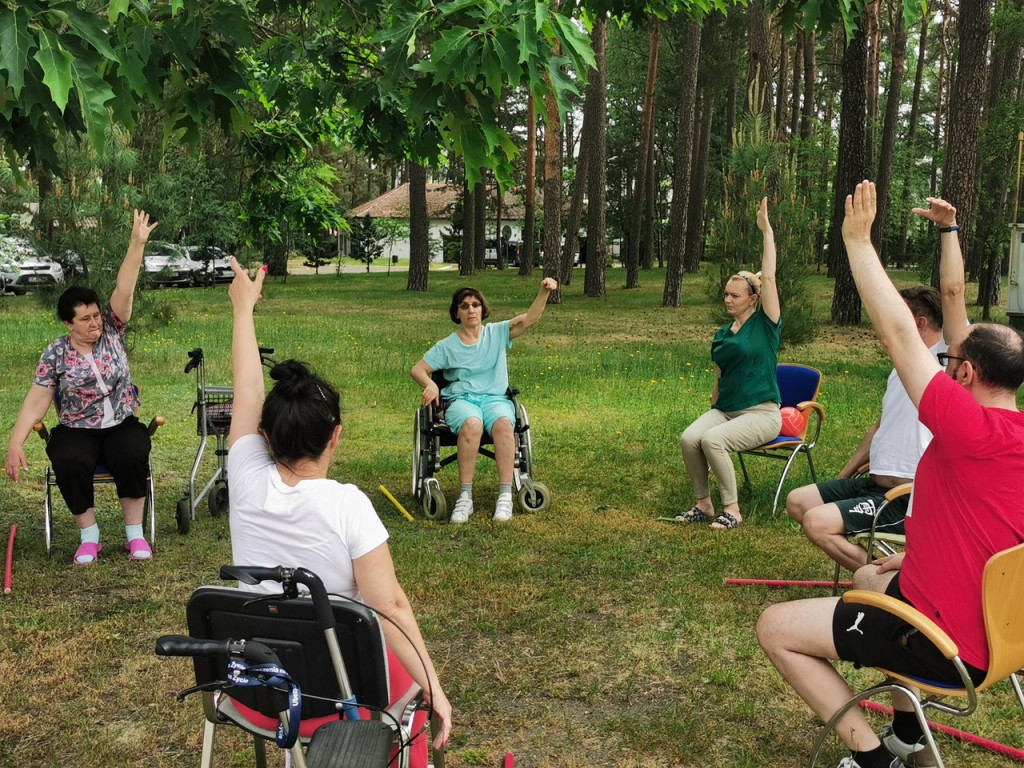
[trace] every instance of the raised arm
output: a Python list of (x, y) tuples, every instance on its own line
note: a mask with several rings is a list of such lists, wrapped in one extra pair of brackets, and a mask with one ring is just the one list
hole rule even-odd
[(30, 387), (17, 418), (9, 441), (5, 467), (8, 478), (18, 483), (20, 470), (28, 468), (23, 446), (30, 435), (36, 422), (42, 420), (54, 399), (54, 390), (34, 383)]
[(260, 299), (266, 272), (266, 265), (258, 271), (255, 280), (249, 278), (248, 273), (240, 267), (233, 255), (230, 262), (234, 277), (228, 291), (233, 307), (232, 359), (233, 379), (233, 406), (229, 437), (229, 444), (233, 444), (241, 436), (257, 433), (264, 396), (264, 380), (253, 315), (254, 308)]
[(965, 274), (956, 221), (956, 208), (942, 198), (927, 198), (929, 208), (912, 208), (914, 214), (931, 221), (939, 228), (940, 252), (939, 275), (943, 317), (943, 336), (946, 343), (951, 346), (965, 334), (968, 323), (965, 294)]
[(442, 724), (433, 747), (438, 750), (447, 742), (451, 727), (452, 710), (441, 685), (422, 637), (410, 604), (395, 574), (393, 563), (388, 546), (385, 542), (363, 556), (353, 560), (353, 573), (362, 598), (366, 603), (398, 624), (405, 633), (400, 632), (390, 621), (382, 620), (381, 624), (387, 644), (414, 680), (423, 688), (425, 696)]
[(549, 294), (558, 287), (557, 281), (553, 278), (548, 277), (543, 279), (537, 296), (526, 313), (517, 316), (510, 321), (509, 334), (512, 339), (516, 338), (538, 322), (543, 314)]
[(773, 230), (768, 217), (767, 197), (763, 197), (757, 211), (757, 226), (761, 230), (763, 238), (763, 248), (761, 270), (761, 306), (766, 315), (775, 323), (779, 321), (781, 314), (781, 310), (776, 277), (776, 268), (777, 256)]
[(150, 223), (150, 217), (145, 211), (133, 210), (133, 225), (128, 249), (117, 275), (115, 287), (111, 295), (110, 302), (111, 310), (124, 322), (128, 322), (131, 317), (135, 290), (146, 244), (152, 231), (157, 226), (157, 222)]
[(917, 406), (928, 383), (941, 368), (919, 336), (912, 313), (890, 280), (870, 240), (870, 233), (876, 210), (876, 190), (873, 182), (863, 181), (857, 185), (853, 195), (848, 195), (845, 202), (845, 217), (843, 225), (843, 236), (853, 277), (862, 300), (881, 343), (889, 355), (912, 402)]

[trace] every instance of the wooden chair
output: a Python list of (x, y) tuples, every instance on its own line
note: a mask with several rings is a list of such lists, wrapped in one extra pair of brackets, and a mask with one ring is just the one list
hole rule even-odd
[[(1023, 713), (1024, 697), (1017, 675), (1024, 667), (1024, 613), (1020, 609), (1020, 598), (1024, 591), (1024, 543), (993, 555), (985, 566), (982, 585), (982, 604), (989, 649), (989, 668), (985, 678), (979, 686), (973, 684), (958, 654), (958, 648), (949, 636), (927, 617), (906, 603), (881, 593), (862, 590), (853, 590), (845, 593), (842, 598), (845, 602), (881, 608), (908, 622), (932, 642), (954, 666), (960, 674), (963, 686), (943, 685), (878, 668), (887, 677), (884, 681), (855, 695), (833, 715), (816, 741), (809, 765), (814, 768), (823, 744), (839, 720), (850, 708), (883, 692), (899, 691), (907, 695), (914, 705), (915, 713), (928, 745), (935, 756), (938, 768), (945, 766), (927, 722), (924, 710), (930, 708), (955, 715), (968, 716), (976, 710), (978, 694), (1009, 677)], [(950, 698), (967, 699), (961, 706), (948, 702)], [(918, 699), (915, 689), (925, 695)]]
[(821, 371), (806, 365), (784, 363), (777, 365), (777, 378), (781, 400), (781, 407), (794, 407), (802, 413), (809, 410), (816, 416), (812, 438), (809, 414), (802, 434), (795, 436), (779, 436), (769, 442), (755, 448), (738, 452), (739, 459), (745, 482), (749, 485), (750, 481), (744, 462), (743, 456), (757, 456), (785, 462), (774, 497), (772, 511), (774, 515), (786, 477), (797, 456), (801, 454), (806, 456), (813, 482), (817, 482), (812, 456), (812, 452), (817, 442), (825, 415), (824, 408), (816, 401), (822, 378)]

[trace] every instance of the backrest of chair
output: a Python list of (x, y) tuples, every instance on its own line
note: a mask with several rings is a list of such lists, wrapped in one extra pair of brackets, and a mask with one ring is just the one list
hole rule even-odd
[(990, 655), (988, 674), (980, 689), (999, 681), (1024, 668), (1024, 613), (1021, 609), (1021, 597), (1024, 593), (1024, 543), (993, 555), (985, 566), (982, 585), (983, 608)]
[[(251, 602), (261, 594), (229, 587), (201, 587), (193, 593), (185, 610), (189, 634), (194, 638), (259, 640), (275, 649), (284, 668), (300, 685), (303, 693), (337, 699), (339, 690), (324, 634), (316, 621), (312, 600), (306, 596), (297, 599)], [(357, 702), (372, 708), (386, 708), (389, 702), (387, 659), (383, 638), (377, 616), (369, 608), (332, 596), (331, 601), (337, 623), (336, 631), (345, 664)], [(277, 717), (267, 688), (232, 688), (231, 697), (267, 716)], [(194, 658), (196, 684), (226, 679), (227, 661), (221, 658)], [(303, 697), (302, 718), (319, 717), (337, 712), (332, 703)]]
[(802, 401), (816, 401), (822, 378), (822, 373), (817, 369), (800, 364), (780, 363), (777, 367), (777, 381), (780, 393), (782, 407), (794, 407)]

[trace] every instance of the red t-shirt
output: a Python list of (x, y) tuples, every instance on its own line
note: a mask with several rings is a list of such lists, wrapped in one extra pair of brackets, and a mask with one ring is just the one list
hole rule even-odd
[(957, 643), (961, 659), (982, 670), (988, 669), (989, 655), (981, 602), (981, 586), (984, 567), (992, 555), (1024, 542), (1024, 413), (981, 406), (969, 393), (942, 371), (928, 383), (919, 406), (920, 420), (935, 436), (918, 464), (911, 504), (906, 517), (907, 548), (900, 575), (901, 592), (911, 604), (931, 619)]

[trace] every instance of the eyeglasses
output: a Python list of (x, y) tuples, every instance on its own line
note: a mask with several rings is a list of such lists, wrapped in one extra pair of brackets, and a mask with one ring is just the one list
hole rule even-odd
[(465, 302), (458, 305), (458, 308), (463, 311), (468, 311), (471, 309), (480, 309), (482, 306), (482, 304), (478, 302), (469, 303)]
[(968, 358), (955, 356), (945, 353), (940, 353), (936, 355), (937, 360), (941, 366), (946, 367), (950, 360), (966, 361), (970, 360)]

